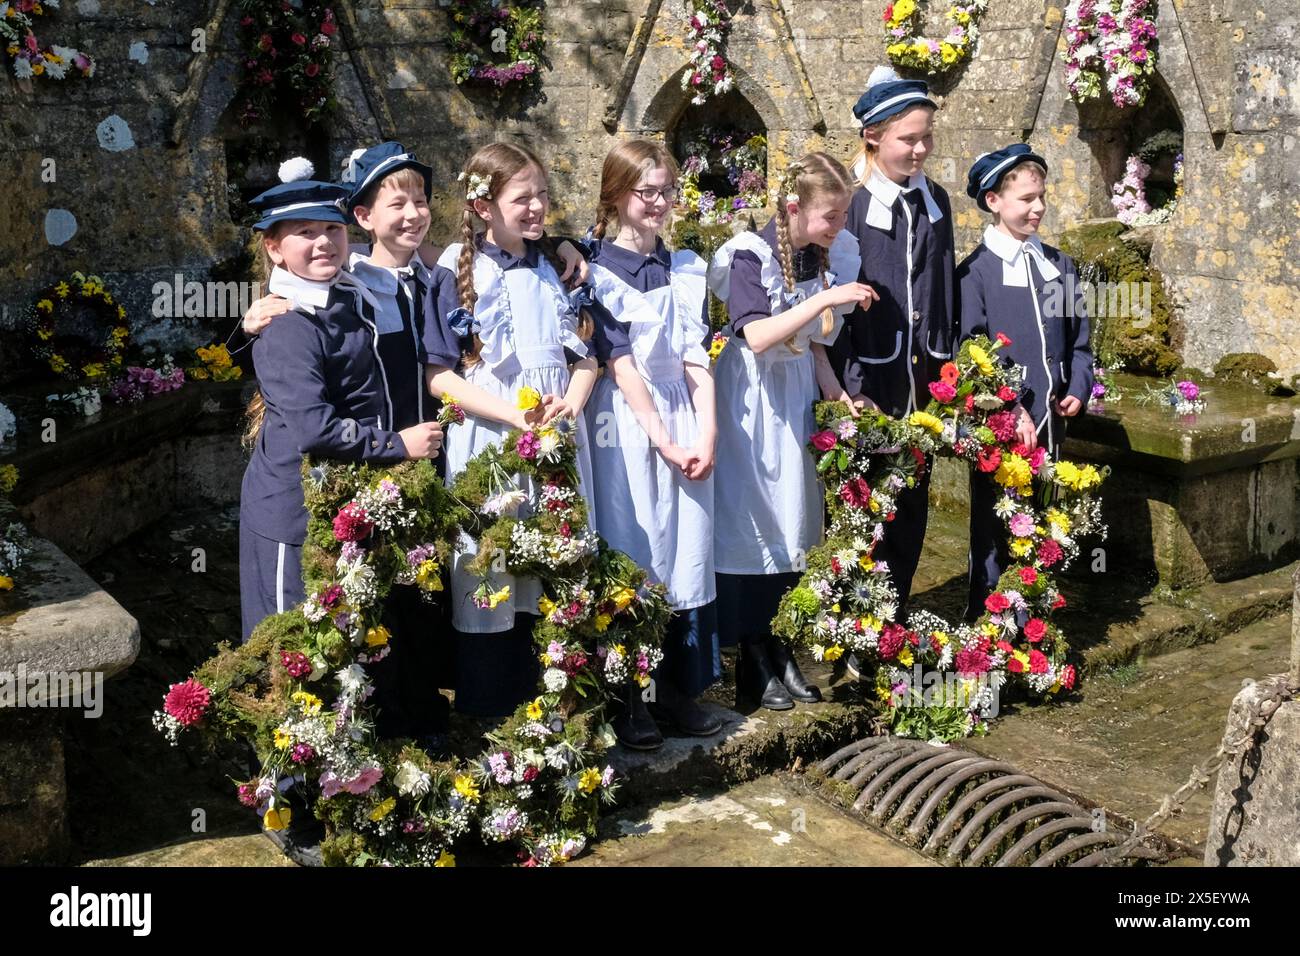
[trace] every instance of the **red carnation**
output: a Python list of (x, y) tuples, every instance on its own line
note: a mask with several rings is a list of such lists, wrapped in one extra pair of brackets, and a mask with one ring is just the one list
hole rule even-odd
[(870, 487), (862, 477), (855, 477), (844, 482), (839, 489), (838, 494), (840, 498), (852, 507), (864, 508), (870, 504), (871, 492)]
[(903, 627), (895, 623), (889, 623), (882, 630), (878, 642), (878, 651), (882, 658), (889, 659), (894, 657), (901, 649), (906, 639), (906, 632)]
[(335, 34), (337, 30), (337, 26), (332, 19), (328, 19), (320, 25), (320, 32), (327, 36), (331, 36)]
[(1041, 618), (1032, 618), (1027, 621), (1023, 630), (1028, 641), (1032, 643), (1037, 643), (1041, 641), (1046, 634), (1046, 624)]
[(524, 769), (522, 776), (523, 782), (530, 783), (537, 778), (539, 772), (536, 767), (530, 765)]
[(838, 575), (842, 573), (842, 566), (837, 557), (832, 557), (830, 563), (831, 569), (833, 574)]
[(834, 447), (837, 441), (837, 437), (835, 433), (829, 430), (824, 430), (813, 435), (811, 439), (812, 444), (820, 451), (827, 451)]
[(296, 32), (291, 35), (291, 41), (296, 45), (302, 46), (306, 44), (307, 38), (301, 33)]
[(1038, 556), (1044, 567), (1050, 567), (1061, 560), (1063, 556), (1063, 552), (1059, 545), (1053, 540), (1049, 539), (1042, 542), (1037, 549)]
[(715, 55), (710, 62), (711, 68), (716, 71), (722, 71), (727, 63), (721, 55)]
[(1006, 402), (1015, 401), (1019, 394), (1008, 386), (1004, 385), (999, 388), (997, 394), (998, 398)]
[(340, 605), (344, 596), (343, 588), (339, 584), (334, 584), (329, 587), (320, 595), (319, 602), (321, 606), (327, 610), (332, 610)]
[(956, 396), (956, 390), (952, 384), (941, 380), (941, 381), (930, 383), (928, 387), (931, 394), (937, 401), (947, 404), (953, 401)]
[(341, 542), (358, 542), (369, 536), (374, 526), (363, 506), (355, 502), (350, 502), (341, 508), (333, 520), (333, 530), (335, 538)]
[(1032, 586), (1036, 584), (1038, 579), (1038, 572), (1033, 567), (1024, 567), (1019, 570), (1019, 576), (1023, 584), (1027, 586)]
[(210, 691), (192, 677), (182, 683), (171, 685), (164, 701), (164, 711), (185, 727), (194, 725), (202, 719), (211, 701)]
[(1013, 653), (1014, 649), (1011, 644), (1003, 640), (999, 640), (996, 645), (998, 649), (1007, 654)]
[(1007, 610), (1010, 605), (1008, 598), (1000, 592), (995, 591), (986, 598), (984, 603), (987, 610), (991, 613), (1001, 613)]
[(986, 473), (991, 473), (996, 471), (1001, 463), (1001, 452), (996, 446), (987, 445), (980, 450), (977, 456), (977, 467), (979, 471)]
[(984, 652), (976, 648), (966, 648), (957, 653), (955, 657), (955, 667), (959, 675), (966, 676), (983, 674), (990, 669), (991, 663), (989, 656)]
[(317, 76), (320, 70), (319, 64), (315, 62), (308, 63), (304, 69), (305, 76), (312, 77)]
[(971, 414), (974, 410), (974, 393), (966, 395), (964, 406), (966, 413)]
[(1024, 666), (1018, 658), (1013, 657), (1009, 657), (1007, 661), (1007, 671), (1014, 673), (1020, 673), (1024, 671)]
[(1038, 650), (1031, 650), (1029, 655), (1030, 659), (1030, 672), (1034, 674), (1041, 674), (1046, 673), (1049, 669), (1049, 662), (1047, 657)]
[(924, 454), (917, 448), (913, 447), (908, 450), (910, 450), (916, 462), (916, 477), (920, 478), (925, 474), (926, 468), (926, 462)]
[(996, 336), (996, 340), (999, 345), (1003, 347), (1009, 346), (1013, 341), (1003, 333), (999, 331)]
[(1059, 594), (1052, 605), (1052, 610), (1058, 610), (1066, 606), (1066, 600), (1063, 595)]
[(1016, 436), (1016, 416), (1009, 411), (1000, 411), (990, 416), (987, 423), (988, 427), (993, 431), (997, 439), (1001, 442), (1008, 442)]
[(1067, 690), (1072, 689), (1076, 681), (1076, 672), (1073, 665), (1066, 665), (1061, 672), (1060, 679), (1062, 686)]

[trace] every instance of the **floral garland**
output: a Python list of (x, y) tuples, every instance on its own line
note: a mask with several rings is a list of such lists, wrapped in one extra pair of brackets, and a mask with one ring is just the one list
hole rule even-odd
[[(13, 590), (16, 585), (16, 574), (30, 552), (30, 540), (27, 530), (21, 523), (9, 522), (4, 527), (0, 539), (0, 593)], [(7, 510), (7, 498), (18, 482), (19, 474), (15, 465), (0, 465), (0, 516)]]
[(926, 37), (920, 33), (924, 23), (924, 14), (919, 0), (897, 0), (885, 8), (883, 15), (887, 54), (893, 63), (899, 66), (925, 70), (931, 74), (946, 72), (973, 55), (979, 39), (978, 21), (988, 5), (988, 0), (957, 0), (948, 9), (945, 17), (949, 25), (948, 33), (941, 41)]
[(1078, 103), (1100, 98), (1104, 88), (1116, 107), (1140, 106), (1145, 101), (1150, 77), (1155, 70), (1157, 29), (1154, 21), (1143, 15), (1149, 6), (1149, 0), (1071, 0), (1064, 12), (1064, 30), (1067, 42), (1066, 61), (1066, 81), (1071, 97)]
[[(125, 309), (116, 302), (100, 277), (75, 271), (71, 277), (41, 291), (29, 313), (27, 323), (32, 340), (32, 353), (55, 374), (74, 382), (85, 380), (93, 384), (104, 383), (121, 367), (125, 348), (130, 336)], [(60, 326), (74, 320), (91, 323), (98, 329), (105, 329), (101, 345), (90, 345), (80, 338), (60, 333)]]
[(538, 0), (464, 0), (451, 5), (450, 53), (449, 66), (455, 84), (476, 83), (501, 89), (514, 84), (524, 85), (539, 82), (545, 41), (542, 23), (542, 10)]
[(1117, 404), (1123, 399), (1123, 392), (1113, 377), (1115, 372), (1121, 369), (1121, 363), (1116, 362), (1109, 366), (1094, 364), (1093, 371), (1094, 381), (1089, 398), (1089, 410), (1100, 410), (1107, 404)]
[[(1182, 136), (1175, 131), (1165, 130), (1150, 136), (1138, 150), (1127, 158), (1125, 176), (1112, 187), (1111, 201), (1116, 211), (1116, 219), (1129, 226), (1142, 226), (1162, 223), (1171, 219), (1182, 196), (1183, 176)], [(1167, 197), (1148, 197), (1146, 187), (1152, 161), (1167, 153), (1174, 153), (1174, 193)], [(1150, 198), (1156, 198), (1154, 206)]]
[[(1104, 533), (1098, 502), (1089, 494), (1106, 476), (1092, 466), (1050, 461), (1041, 446), (1032, 451), (1016, 443), (1014, 403), (1022, 385), (1019, 367), (998, 363), (997, 354), (1010, 341), (1000, 334), (994, 342), (982, 336), (963, 343), (955, 360), (944, 365), (940, 381), (930, 384), (931, 403), (903, 421), (866, 413), (855, 420), (840, 403), (819, 402), (810, 447), (826, 485), (831, 522), (826, 542), (809, 554), (807, 573), (783, 599), (772, 631), (810, 649), (817, 660), (835, 660), (848, 650), (876, 669), (875, 687), (898, 734), (945, 741), (984, 731), (1001, 686), (1013, 679), (1041, 698), (1072, 689), (1078, 676), (1066, 659), (1067, 644), (1049, 618), (1066, 603), (1051, 575), (1077, 557), (1079, 536)], [(919, 611), (898, 622), (898, 597), (886, 564), (872, 556), (903, 489), (914, 486), (931, 453), (954, 455), (992, 478), (1005, 490), (994, 511), (1009, 527), (1012, 562), (985, 603), (985, 613), (972, 625), (951, 626), (934, 615)], [(1035, 477), (1044, 491), (1041, 509), (1032, 501)]]
[(1168, 406), (1181, 416), (1197, 414), (1205, 410), (1207, 403), (1199, 386), (1190, 380), (1162, 382), (1159, 386), (1146, 385), (1144, 391), (1136, 395), (1135, 399), (1139, 404)]
[[(154, 724), (174, 742), (191, 728), (253, 741), (263, 766), (257, 777), (238, 784), (240, 801), (259, 812), (268, 830), (288, 827), (292, 813), (284, 792), (297, 787), (328, 827), (322, 850), (326, 864), (451, 865), (455, 841), (473, 832), (488, 843), (514, 841), (526, 866), (562, 862), (583, 850), (601, 805), (613, 801), (617, 784), (602, 754), (615, 740), (602, 708), (610, 685), (648, 680), (671, 609), (663, 587), (646, 585), (644, 571), (599, 541), (571, 552), (563, 542), (593, 539), (576, 488), (576, 449), (573, 423), (560, 418), (550, 426), (515, 432), (471, 461), (448, 492), (428, 461), (408, 462), (386, 469), (371, 466), (304, 463), (305, 498), (310, 517), (303, 557), (307, 598), (302, 608), (266, 619), (238, 650), (223, 645), (218, 655), (168, 691)], [(442, 575), (461, 532), (480, 536), (480, 553), (501, 545), (507, 571), (518, 574), (548, 567), (535, 637), (545, 669), (540, 693), (487, 738), (488, 749), (470, 762), (434, 761), (412, 742), (378, 740), (365, 702), (372, 689), (365, 667), (385, 657), (389, 634), (379, 621), (385, 596), (394, 583), (411, 584), (428, 593), (442, 590)], [(464, 419), (454, 401), (446, 401), (442, 415), (448, 425)], [(521, 519), (508, 512), (528, 503), (532, 513)]]
[(306, 120), (309, 125), (321, 122), (334, 108), (331, 50), (332, 39), (339, 29), (332, 8), (320, 0), (301, 0), (279, 3), (260, 0), (241, 0), (238, 36), (242, 49), (243, 69), (236, 91), (241, 123), (252, 123), (268, 120), (286, 109)]
[[(686, 146), (686, 158), (682, 161), (678, 212), (687, 219), (705, 225), (728, 223), (745, 210), (764, 208), (767, 202), (767, 139), (761, 134), (750, 135), (742, 140), (743, 133), (727, 132), (719, 134), (703, 134)], [(719, 197), (712, 191), (699, 189), (700, 177), (714, 170), (723, 172), (736, 193), (729, 201)]]
[(73, 76), (93, 77), (96, 64), (90, 55), (74, 48), (53, 44), (42, 47), (33, 30), (33, 17), (43, 15), (47, 9), (59, 9), (59, 0), (3, 0), (0, 4), (0, 35), (6, 42), (6, 51), (14, 60), (14, 73), (19, 80), (27, 80), (36, 75), (61, 80), (73, 69)]
[(134, 404), (153, 397), (180, 389), (185, 383), (185, 371), (174, 364), (172, 356), (165, 355), (158, 367), (147, 366), (127, 366), (125, 373), (108, 387), (107, 394), (111, 401), (121, 404)]
[(731, 28), (733, 15), (725, 0), (689, 0), (690, 16), (688, 24), (691, 55), (687, 70), (682, 75), (682, 90), (693, 93), (691, 104), (702, 105), (710, 96), (724, 94), (734, 87), (734, 79), (727, 61), (722, 51)]

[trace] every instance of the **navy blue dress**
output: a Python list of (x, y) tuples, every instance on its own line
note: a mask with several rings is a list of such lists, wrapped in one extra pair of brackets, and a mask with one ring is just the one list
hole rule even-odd
[[(1009, 258), (1019, 243), (1002, 233), (988, 236), (959, 266), (957, 272), (961, 340), (981, 334), (993, 339), (1001, 332), (1012, 341), (999, 354), (1026, 369), (1020, 401), (1038, 426), (1038, 440), (1053, 458), (1058, 457), (1065, 430), (1065, 419), (1055, 413), (1053, 403), (1068, 396), (1078, 397), (1086, 409), (1093, 383), (1093, 358), (1089, 344), (1089, 322), (1074, 260), (1054, 247), (1041, 244), (1042, 255), (1057, 274), (1049, 278), (1034, 255), (1022, 255), (1009, 263), (989, 246), (992, 242)], [(970, 477), (970, 563), (967, 617), (976, 617), (1009, 562), (1006, 527), (992, 510), (1002, 492), (990, 476), (973, 470)], [(1021, 277), (1027, 262), (1031, 274), (1020, 284), (1006, 284), (1005, 272)]]

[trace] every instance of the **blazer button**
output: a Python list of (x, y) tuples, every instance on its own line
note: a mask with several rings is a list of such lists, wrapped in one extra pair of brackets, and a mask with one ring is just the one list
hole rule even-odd
[(918, 357), (914, 354), (912, 357), (912, 362), (914, 365), (918, 363)]
[(372, 440), (372, 448), (377, 448), (378, 446), (378, 441), (376, 440)]
[(911, 316), (913, 322), (919, 322), (921, 317), (919, 311), (913, 311)]
[(386, 448), (391, 449), (394, 447), (392, 442), (387, 440), (386, 444)]

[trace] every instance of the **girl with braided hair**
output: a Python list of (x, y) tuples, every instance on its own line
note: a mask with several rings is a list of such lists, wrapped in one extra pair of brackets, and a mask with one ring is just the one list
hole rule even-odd
[(719, 358), (715, 374), (718, 407), (717, 486), (714, 532), (721, 642), (740, 644), (736, 695), (771, 709), (790, 709), (794, 701), (820, 701), (820, 691), (803, 677), (785, 645), (770, 634), (770, 625), (783, 593), (796, 583), (807, 552), (822, 540), (822, 492), (807, 445), (814, 428), (813, 403), (819, 398), (848, 400), (825, 351), (841, 331), (843, 316), (854, 308), (867, 309), (877, 298), (871, 287), (857, 281), (861, 265), (856, 237), (843, 230), (854, 186), (842, 164), (824, 152), (813, 152), (790, 165), (778, 188), (776, 215), (761, 231), (737, 234), (717, 251), (708, 270), (708, 284), (729, 310), (731, 339)]

